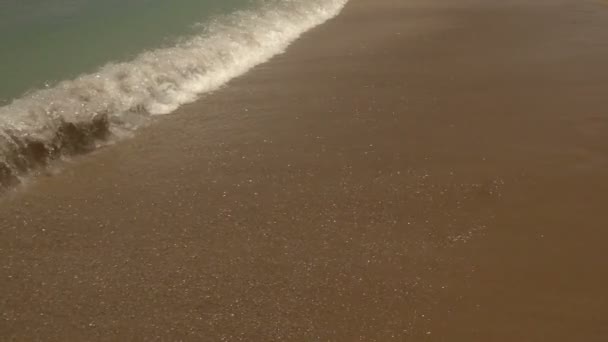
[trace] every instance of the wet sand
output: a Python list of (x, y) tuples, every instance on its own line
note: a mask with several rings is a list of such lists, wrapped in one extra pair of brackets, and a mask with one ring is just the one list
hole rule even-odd
[(608, 278), (604, 248), (608, 232), (608, 97), (608, 8), (595, 1), (437, 1), (353, 0), (339, 17), (305, 35), (285, 53), (216, 92), (139, 132), (134, 138), (64, 164), (56, 174), (41, 177), (3, 199), (0, 208), (0, 312), (0, 334), (3, 340), (381, 341), (604, 341), (608, 336)]

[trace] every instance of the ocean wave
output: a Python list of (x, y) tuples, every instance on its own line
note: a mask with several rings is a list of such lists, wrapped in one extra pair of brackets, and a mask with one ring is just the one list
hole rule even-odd
[(20, 178), (32, 170), (45, 166), (54, 159), (90, 151), (107, 141), (122, 138), (151, 121), (155, 115), (171, 113), (181, 105), (196, 100), (200, 95), (217, 89), (233, 78), (280, 53), (304, 32), (337, 15), (348, 0), (275, 0), (266, 2), (255, 9), (239, 11), (216, 19), (202, 27), (200, 34), (190, 37), (171, 47), (145, 52), (129, 62), (107, 64), (96, 72), (43, 89), (32, 92), (0, 108), (0, 189), (20, 183)]

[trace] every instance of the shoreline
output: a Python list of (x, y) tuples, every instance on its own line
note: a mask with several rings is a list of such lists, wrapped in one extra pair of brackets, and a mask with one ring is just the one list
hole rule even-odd
[(0, 210), (0, 290), (9, 295), (1, 304), (0, 336), (11, 339), (86, 340), (114, 339), (227, 340), (433, 341), (600, 340), (607, 335), (608, 300), (604, 294), (608, 278), (603, 272), (602, 243), (608, 235), (603, 207), (608, 200), (608, 167), (606, 98), (608, 47), (608, 13), (603, 6), (572, 0), (544, 3), (458, 0), (447, 5), (440, 1), (352, 0), (338, 17), (302, 35), (286, 52), (141, 131), (133, 138), (78, 158), (58, 174), (41, 178), (2, 203)]
[(281, 53), (302, 34), (339, 14), (347, 0), (322, 0), (318, 2), (295, 2), (290, 6), (264, 4), (229, 14), (207, 24), (205, 30), (176, 42), (173, 46), (143, 51), (128, 61), (108, 62), (96, 70), (45, 88), (34, 90), (12, 101), (9, 105), (0, 107), (0, 193), (19, 184), (22, 178), (60, 159), (91, 152), (103, 145), (120, 140), (152, 122), (160, 115), (170, 114), (183, 105), (194, 102), (203, 95), (219, 89), (232, 79), (243, 75), (257, 65), (262, 64)]

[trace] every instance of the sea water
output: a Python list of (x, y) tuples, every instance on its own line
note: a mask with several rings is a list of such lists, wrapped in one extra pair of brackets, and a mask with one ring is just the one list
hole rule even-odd
[(281, 52), (304, 32), (338, 14), (348, 0), (17, 0), (0, 0), (0, 187), (17, 182), (22, 175), (59, 157), (89, 150), (106, 141), (126, 136), (151, 120), (154, 115), (169, 114), (183, 104), (195, 100), (203, 93), (217, 89), (228, 81)]

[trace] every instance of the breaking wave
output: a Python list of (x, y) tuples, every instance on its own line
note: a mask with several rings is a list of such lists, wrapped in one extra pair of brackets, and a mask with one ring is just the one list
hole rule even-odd
[(81, 76), (73, 80), (64, 81), (54, 86), (32, 92), (0, 108), (0, 189), (19, 183), (22, 176), (32, 170), (42, 167), (57, 158), (91, 151), (108, 140), (124, 137), (152, 120), (153, 116), (170, 113), (181, 105), (196, 100), (199, 95), (217, 89), (228, 81), (281, 52), (304, 32), (337, 15), (348, 0), (275, 0), (266, 2), (255, 9), (239, 11), (214, 20), (202, 28), (200, 34), (187, 38), (171, 47), (145, 52), (129, 62), (107, 64), (94, 73)]

